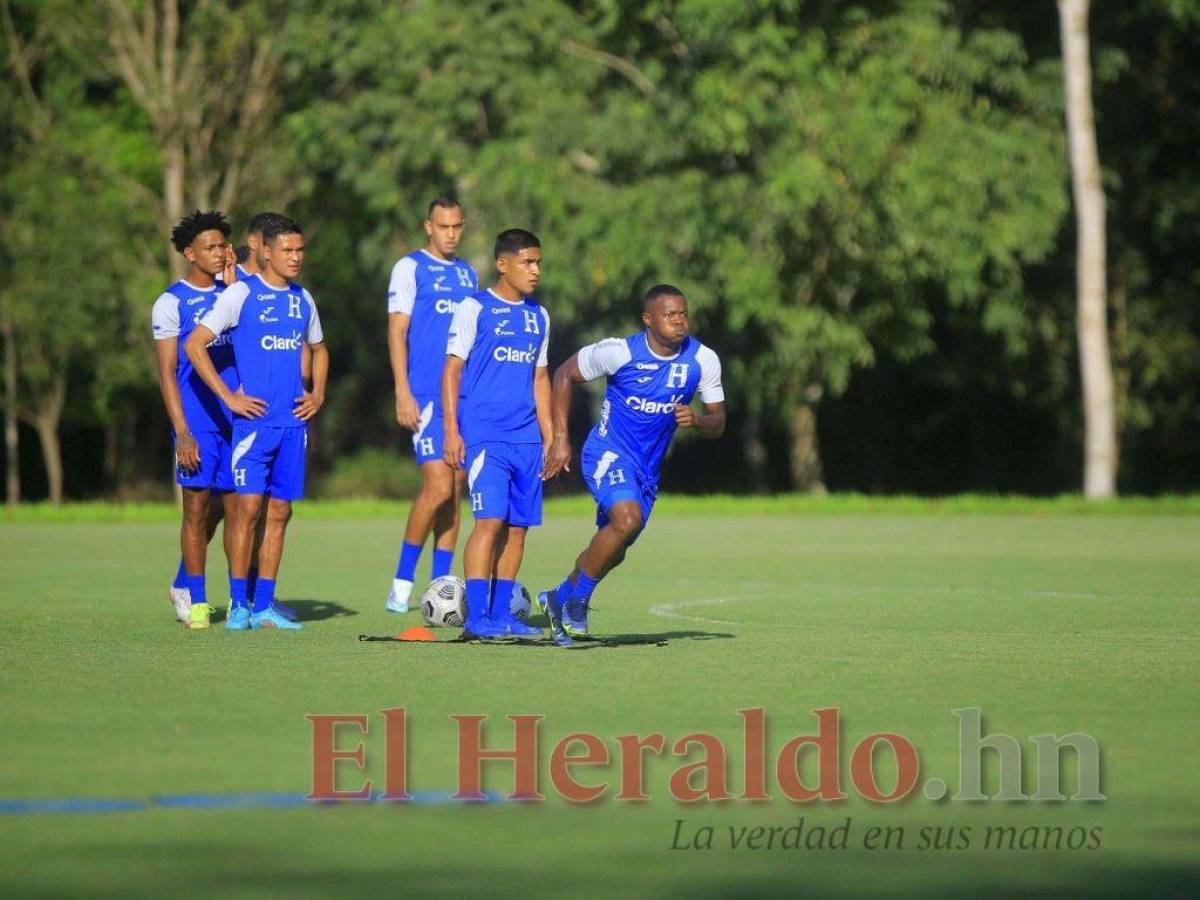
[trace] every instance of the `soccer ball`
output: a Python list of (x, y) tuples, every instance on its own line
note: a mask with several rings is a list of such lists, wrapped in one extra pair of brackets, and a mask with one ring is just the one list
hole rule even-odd
[(431, 582), (421, 597), (421, 612), (426, 622), (433, 627), (461, 627), (464, 623), (466, 608), (466, 586), (464, 581), (456, 576), (446, 575), (435, 579)]
[(510, 605), (510, 611), (513, 617), (521, 621), (525, 621), (530, 613), (532, 604), (532, 598), (527, 588), (517, 580), (514, 584)]

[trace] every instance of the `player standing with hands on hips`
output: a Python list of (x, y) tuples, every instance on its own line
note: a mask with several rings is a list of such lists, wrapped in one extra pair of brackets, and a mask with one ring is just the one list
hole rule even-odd
[[(695, 427), (702, 437), (715, 438), (724, 433), (726, 417), (719, 359), (713, 351), (691, 336), (687, 301), (680, 288), (660, 283), (644, 294), (642, 315), (643, 331), (625, 338), (611, 338), (584, 347), (557, 369), (553, 381), (553, 439), (546, 457), (546, 479), (568, 470), (571, 456), (568, 432), (568, 418), (574, 386), (606, 375), (607, 388), (599, 419), (586, 440), (581, 455), (581, 472), (597, 504), (597, 532), (577, 559), (573, 569), (558, 587), (539, 593), (538, 603), (550, 618), (555, 643), (571, 647), (573, 637), (588, 634), (588, 612), (592, 593), (598, 582), (620, 564), (649, 519), (656, 497), (662, 461), (677, 427)], [(689, 404), (699, 392), (704, 411), (698, 414)]]
[[(224, 627), (231, 630), (268, 628), (298, 629), (303, 626), (286, 618), (271, 606), (292, 502), (304, 496), (308, 422), (323, 406), (330, 361), (315, 303), (310, 293), (294, 281), (303, 261), (305, 244), (300, 225), (283, 216), (265, 224), (262, 237), (265, 270), (225, 290), (188, 339), (185, 349), (198, 374), (233, 413), (231, 469), (237, 500), (230, 555), (231, 608)], [(236, 393), (223, 383), (204, 350), (209, 341), (231, 332), (240, 385)], [(266, 528), (259, 556), (259, 578), (250, 609), (246, 583), (257, 521), (265, 513)], [(304, 389), (301, 366), (302, 347), (307, 344), (312, 353), (312, 391)]]
[(551, 435), (551, 386), (548, 370), (549, 315), (530, 295), (536, 290), (541, 275), (541, 244), (532, 232), (512, 228), (497, 235), (494, 250), (498, 276), (495, 286), (463, 300), (454, 314), (447, 345), (442, 381), (446, 465), (467, 471), (467, 486), (475, 523), (464, 552), (467, 613), (463, 636), (481, 638), (541, 636), (541, 630), (515, 619), (509, 607), (522, 559), (527, 528), (541, 524), (544, 462)]

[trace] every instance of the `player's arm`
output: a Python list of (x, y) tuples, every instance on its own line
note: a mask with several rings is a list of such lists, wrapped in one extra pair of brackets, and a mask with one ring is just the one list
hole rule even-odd
[(187, 472), (195, 472), (199, 466), (199, 451), (197, 443), (189, 428), (183, 409), (181, 396), (176, 375), (178, 363), (178, 337), (172, 337), (154, 341), (155, 345), (160, 388), (166, 410), (176, 436), (176, 451), (178, 462)]
[(575, 385), (584, 383), (587, 381), (579, 369), (578, 352), (567, 360), (555, 371), (551, 395), (551, 438), (546, 456), (544, 477), (548, 479), (570, 469), (571, 446), (569, 440), (569, 415)]
[(297, 401), (293, 411), (298, 418), (304, 421), (310, 420), (322, 407), (325, 399), (329, 368), (329, 354), (324, 342), (304, 345), (310, 350), (312, 388), (305, 391)]
[(416, 274), (416, 262), (407, 256), (397, 262), (392, 270), (388, 292), (388, 351), (393, 374), (395, 399), (395, 413), (398, 424), (405, 428), (415, 431), (420, 427), (420, 411), (418, 403), (412, 393), (408, 377), (409, 354), (407, 341), (417, 293)]
[(543, 464), (542, 479), (546, 480), (557, 475), (559, 470), (551, 471), (549, 467), (549, 451), (553, 445), (554, 435), (552, 416), (552, 386), (547, 366), (537, 366), (535, 370), (533, 389), (534, 389), (535, 409), (543, 444)]
[(696, 357), (701, 369), (701, 375), (697, 390), (703, 407), (703, 413), (697, 413), (691, 406), (680, 404), (675, 407), (675, 419), (679, 427), (695, 427), (702, 438), (716, 438), (723, 434), (726, 422), (723, 387), (721, 381), (721, 366), (717, 355), (708, 347), (701, 347)]
[[(329, 355), (324, 342), (324, 337), (319, 314), (314, 300), (308, 291), (304, 289), (303, 294), (310, 307), (310, 316), (301, 350), (301, 359), (302, 395), (296, 399), (293, 414), (304, 422), (314, 417), (323, 405), (325, 398), (329, 367)], [(307, 354), (312, 382), (310, 387), (308, 383), (308, 375), (304, 372)]]
[(441, 384), (444, 437), (444, 462), (455, 469), (461, 469), (465, 462), (465, 445), (459, 429), (458, 409), (462, 375), (476, 338), (478, 317), (481, 308), (478, 302), (468, 297), (459, 304), (453, 315), (448, 337)]
[(311, 345), (304, 343), (301, 349), (301, 372), (302, 384), (305, 390), (310, 391), (313, 389), (313, 373), (312, 350)]
[(388, 347), (394, 382), (396, 421), (403, 427), (414, 431), (420, 426), (420, 411), (418, 403), (412, 393), (407, 374), (408, 368), (408, 350), (407, 341), (411, 317), (403, 313), (394, 312), (388, 314)]
[(444, 451), (443, 458), (446, 464), (455, 469), (461, 469), (465, 462), (465, 446), (458, 425), (458, 404), (462, 373), (466, 360), (449, 353), (445, 359), (441, 382), (444, 434)]
[(700, 436), (706, 438), (713, 438), (720, 437), (724, 432), (726, 421), (725, 403), (723, 401), (714, 403), (702, 402), (704, 413), (697, 413), (691, 406), (677, 405), (675, 411), (677, 425), (684, 428), (695, 427)]
[(217, 338), (217, 334), (204, 325), (197, 325), (190, 334), (185, 343), (185, 351), (197, 375), (230, 410), (239, 415), (249, 418), (259, 418), (266, 412), (266, 405), (263, 400), (231, 391), (218, 374), (208, 353), (207, 345)]
[(263, 400), (231, 391), (218, 374), (206, 348), (218, 335), (235, 327), (241, 310), (241, 306), (248, 292), (243, 282), (228, 288), (219, 295), (213, 307), (192, 331), (185, 343), (184, 349), (198, 376), (231, 411), (246, 418), (258, 418), (266, 413), (266, 404)]

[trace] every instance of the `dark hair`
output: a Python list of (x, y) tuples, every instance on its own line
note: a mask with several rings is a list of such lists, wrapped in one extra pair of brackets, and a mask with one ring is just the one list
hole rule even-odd
[(202, 232), (210, 230), (218, 230), (227, 238), (230, 232), (230, 225), (220, 211), (212, 211), (202, 212), (197, 208), (193, 213), (185, 217), (171, 230), (171, 241), (176, 251), (182, 253)]
[(427, 210), (427, 219), (432, 217), (433, 212), (437, 207), (450, 209), (457, 208), (461, 208), (460, 202), (455, 198), (449, 195), (444, 195), (434, 198), (429, 204)]
[(281, 214), (269, 211), (264, 211), (256, 214), (252, 217), (247, 227), (247, 234), (262, 234), (267, 225), (273, 220), (284, 218)]
[(497, 259), (502, 255), (515, 254), (525, 249), (540, 248), (540, 242), (535, 234), (529, 231), (521, 229), (507, 229), (499, 234), (496, 238), (494, 248), (494, 255)]
[(655, 285), (648, 290), (644, 296), (643, 301), (643, 311), (649, 308), (652, 303), (660, 297), (673, 296), (685, 297), (683, 291), (677, 287), (673, 285), (665, 283), (661, 283)]
[(301, 227), (294, 219), (281, 215), (274, 215), (263, 224), (262, 238), (265, 243), (271, 243), (279, 236), (287, 234), (303, 234)]
[(239, 264), (244, 264), (249, 257), (250, 251), (248, 245), (242, 245), (235, 248), (235, 253), (236, 259)]

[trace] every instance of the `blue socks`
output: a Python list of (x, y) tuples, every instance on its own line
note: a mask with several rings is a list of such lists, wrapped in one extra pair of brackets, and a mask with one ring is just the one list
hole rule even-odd
[(507, 621), (511, 616), (511, 600), (514, 588), (514, 580), (495, 579), (492, 583), (490, 610), (490, 615), (493, 620)]
[(489, 611), (489, 579), (467, 579), (466, 586), (467, 621), (472, 623), (488, 617)]
[(414, 582), (416, 566), (422, 551), (422, 546), (403, 541), (395, 578)]
[(253, 605), (252, 612), (256, 614), (264, 612), (268, 610), (274, 600), (276, 582), (274, 579), (260, 578), (257, 582), (255, 591), (253, 597)]
[(206, 579), (204, 573), (196, 576), (186, 575), (186, 585), (189, 590), (192, 604), (206, 603)]
[(569, 590), (568, 596), (572, 599), (576, 599), (589, 601), (598, 582), (587, 575), (580, 570), (577, 574), (575, 583)]
[(185, 566), (182, 557), (181, 557), (176, 575), (172, 586), (177, 589), (187, 588), (189, 585)]
[(431, 575), (434, 579), (450, 574), (454, 553), (454, 549), (445, 550), (434, 547), (433, 552)]
[(231, 575), (229, 580), (230, 584), (231, 607), (235, 608), (238, 607), (248, 608), (247, 591), (247, 579), (237, 578)]

